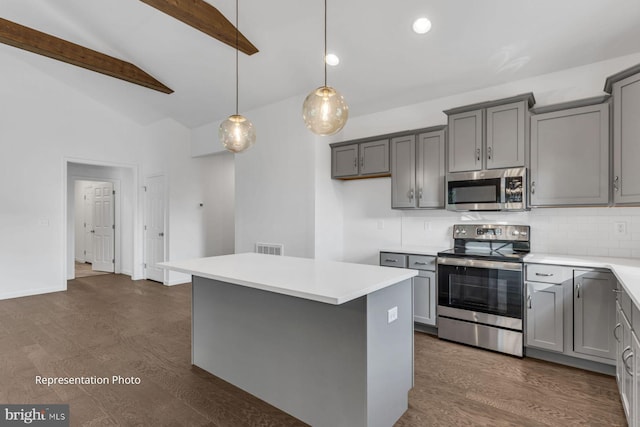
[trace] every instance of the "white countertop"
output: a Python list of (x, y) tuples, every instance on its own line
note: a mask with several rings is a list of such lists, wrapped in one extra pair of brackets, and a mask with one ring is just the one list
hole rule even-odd
[(162, 268), (248, 287), (321, 302), (338, 305), (369, 294), (419, 274), (416, 270), (360, 264), (348, 263), (252, 253), (228, 255), (162, 263), (158, 264)]
[(636, 306), (640, 308), (640, 259), (630, 258), (597, 257), (591, 256), (541, 254), (533, 253), (526, 256), (524, 260), (527, 263), (549, 264), (591, 268), (598, 268), (609, 269), (616, 277), (626, 291), (630, 296)]
[(400, 253), (405, 254), (427, 255), (430, 256), (437, 256), (437, 253), (450, 248), (446, 247), (447, 248), (438, 247), (434, 247), (418, 245), (408, 245), (406, 246), (388, 247), (380, 249), (380, 252)]

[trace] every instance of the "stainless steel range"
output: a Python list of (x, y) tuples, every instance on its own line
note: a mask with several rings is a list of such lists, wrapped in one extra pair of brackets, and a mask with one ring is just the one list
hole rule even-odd
[(460, 224), (453, 227), (454, 248), (438, 253), (438, 336), (441, 338), (518, 356), (523, 356), (523, 293), (524, 289), (523, 260), (530, 249), (530, 227), (519, 225), (482, 225)]

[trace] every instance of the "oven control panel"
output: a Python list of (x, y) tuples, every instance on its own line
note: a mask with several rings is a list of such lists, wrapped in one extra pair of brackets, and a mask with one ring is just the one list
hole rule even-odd
[(517, 241), (530, 241), (530, 227), (525, 225), (480, 224), (457, 224), (453, 226), (453, 239), (481, 240)]

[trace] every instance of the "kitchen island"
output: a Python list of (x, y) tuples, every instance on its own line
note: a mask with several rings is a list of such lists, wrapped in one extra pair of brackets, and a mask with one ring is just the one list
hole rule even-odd
[(249, 253), (163, 263), (162, 267), (192, 275), (192, 363), (313, 426), (392, 426), (407, 409), (409, 392), (413, 382), (413, 324), (411, 278), (418, 273), (413, 270)]

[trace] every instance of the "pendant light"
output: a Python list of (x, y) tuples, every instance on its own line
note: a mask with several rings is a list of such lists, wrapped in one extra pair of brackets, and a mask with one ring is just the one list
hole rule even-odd
[(327, 64), (326, 60), (327, 54), (327, 0), (324, 0), (324, 85), (312, 91), (306, 98), (303, 104), (303, 118), (306, 125), (313, 133), (324, 136), (334, 134), (340, 131), (346, 123), (348, 118), (348, 107), (342, 95), (333, 88), (327, 85)]
[(240, 153), (251, 147), (255, 143), (256, 137), (255, 129), (250, 121), (245, 117), (238, 113), (238, 90), (239, 84), (238, 61), (238, 41), (239, 37), (238, 18), (238, 0), (236, 0), (236, 109), (236, 113), (230, 116), (222, 122), (219, 128), (219, 137), (226, 150), (235, 153)]

